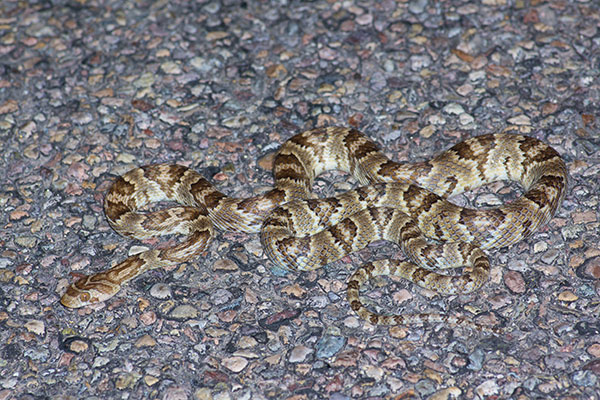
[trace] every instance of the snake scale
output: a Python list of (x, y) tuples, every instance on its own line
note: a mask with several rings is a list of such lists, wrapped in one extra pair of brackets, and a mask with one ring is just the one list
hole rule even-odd
[[(378, 149), (377, 145), (357, 130), (344, 127), (328, 127), (309, 130), (294, 136), (282, 145), (274, 160), (275, 186), (265, 193), (251, 198), (234, 198), (221, 193), (208, 181), (192, 169), (178, 165), (156, 164), (133, 169), (116, 180), (105, 197), (104, 208), (109, 224), (120, 234), (139, 239), (171, 234), (187, 235), (185, 240), (171, 248), (149, 250), (132, 256), (108, 270), (82, 278), (70, 286), (61, 299), (63, 306), (75, 308), (107, 300), (116, 294), (124, 283), (149, 270), (189, 260), (204, 251), (214, 234), (214, 230), (260, 233), (264, 251), (274, 263), (288, 270), (312, 270), (332, 262), (377, 240), (388, 240), (399, 244), (410, 261), (377, 260), (359, 267), (349, 280), (347, 295), (351, 307), (358, 315), (374, 324), (418, 324), (437, 322), (480, 327), (466, 318), (443, 314), (381, 315), (368, 310), (359, 299), (360, 287), (375, 275), (394, 275), (403, 277), (423, 287), (445, 294), (469, 293), (483, 286), (489, 274), (490, 264), (483, 250), (509, 246), (530, 235), (553, 216), (563, 200), (567, 184), (567, 168), (559, 155), (553, 148), (532, 137), (503, 133), (478, 136), (457, 144), (430, 160), (411, 164), (391, 161)], [(445, 199), (497, 180), (510, 180), (522, 185), (523, 194), (512, 202), (493, 208), (475, 209), (459, 207)], [(361, 186), (331, 198), (316, 199), (311, 191), (315, 177), (327, 170), (343, 170), (354, 176)], [(175, 201), (179, 206), (151, 212), (139, 212), (152, 202)], [(444, 274), (443, 270), (461, 268), (461, 274)]]

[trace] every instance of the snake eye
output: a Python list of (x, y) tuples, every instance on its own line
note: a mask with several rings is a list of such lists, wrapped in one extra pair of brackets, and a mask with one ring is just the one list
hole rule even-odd
[(82, 292), (79, 297), (82, 302), (88, 302), (90, 300), (90, 296), (89, 293), (85, 292)]

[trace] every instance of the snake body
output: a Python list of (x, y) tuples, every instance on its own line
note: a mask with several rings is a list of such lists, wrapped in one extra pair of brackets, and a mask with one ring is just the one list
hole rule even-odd
[[(558, 153), (548, 145), (532, 137), (503, 133), (478, 136), (457, 144), (428, 161), (402, 164), (389, 160), (371, 140), (353, 128), (329, 127), (309, 130), (292, 137), (282, 145), (274, 160), (275, 186), (265, 194), (248, 198), (234, 198), (221, 193), (208, 181), (195, 171), (179, 165), (156, 164), (133, 169), (116, 180), (105, 197), (104, 208), (109, 223), (120, 234), (138, 239), (170, 234), (187, 235), (186, 240), (171, 248), (149, 250), (130, 257), (108, 270), (82, 278), (70, 286), (61, 299), (63, 306), (75, 308), (103, 301), (115, 295), (124, 283), (151, 269), (183, 262), (203, 252), (214, 235), (214, 227), (219, 230), (260, 233), (264, 251), (275, 264), (290, 270), (313, 270), (382, 239), (398, 243), (411, 261), (379, 260), (362, 265), (349, 279), (347, 296), (352, 308), (360, 316), (375, 324), (399, 324), (438, 321), (467, 325), (475, 325), (465, 319), (442, 314), (380, 315), (368, 310), (359, 299), (360, 286), (375, 275), (395, 275), (403, 277), (423, 287), (445, 294), (467, 293), (479, 288), (489, 276), (489, 261), (483, 250), (509, 246), (530, 235), (551, 218), (560, 206), (567, 187), (567, 168)], [(523, 187), (523, 194), (511, 203), (492, 208), (474, 209), (459, 207), (445, 199), (449, 197), (497, 180), (515, 181)], [(326, 199), (315, 199), (311, 191), (315, 177), (327, 170), (342, 170), (354, 175), (361, 187)], [(152, 202), (175, 201), (179, 206), (146, 213), (138, 211)], [(445, 275), (436, 270), (462, 267), (461, 275)]]

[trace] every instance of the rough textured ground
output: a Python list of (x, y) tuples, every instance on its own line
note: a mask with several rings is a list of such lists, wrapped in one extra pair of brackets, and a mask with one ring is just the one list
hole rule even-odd
[[(0, 3), (0, 252), (0, 399), (145, 399), (329, 399), (366, 398), (427, 399), (540, 398), (593, 399), (600, 390), (600, 252), (599, 248), (600, 96), (600, 11), (594, 0), (368, 1), (99, 1), (89, 0), (23, 1), (5, 0)], [(489, 253), (494, 266), (490, 281), (476, 294), (443, 298), (400, 281), (380, 279), (364, 297), (385, 310), (432, 310), (469, 315), (482, 322), (503, 324), (508, 330), (501, 336), (440, 325), (421, 327), (376, 327), (356, 318), (345, 300), (345, 281), (357, 264), (374, 256), (398, 253), (392, 246), (376, 245), (320, 271), (285, 276), (272, 271), (256, 235), (221, 233), (202, 257), (167, 271), (152, 271), (131, 284), (108, 303), (75, 311), (63, 308), (57, 301), (68, 284), (82, 274), (97, 271), (124, 259), (133, 246), (153, 246), (155, 241), (136, 243), (118, 236), (105, 221), (100, 201), (114, 177), (134, 166), (157, 162), (175, 162), (195, 167), (228, 193), (246, 197), (271, 185), (271, 157), (282, 141), (307, 128), (334, 124), (356, 126), (372, 138), (395, 160), (421, 161), (469, 136), (508, 129), (541, 138), (563, 154), (571, 175), (569, 191), (562, 208), (548, 226), (517, 246)], [(489, 205), (515, 190), (500, 183), (454, 200), (464, 204)], [(331, 173), (317, 181), (316, 190), (330, 194), (352, 186), (343, 175)]]

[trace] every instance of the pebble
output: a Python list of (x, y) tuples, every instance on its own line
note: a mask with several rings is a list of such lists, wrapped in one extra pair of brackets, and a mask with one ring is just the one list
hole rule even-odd
[(355, 20), (357, 24), (362, 25), (368, 25), (372, 24), (373, 20), (373, 15), (369, 13), (364, 13), (366, 14), (359, 15)]
[(301, 312), (298, 310), (286, 310), (262, 319), (259, 321), (260, 325), (269, 330), (273, 331), (277, 331), (280, 326), (289, 324), (291, 320), (299, 316)]
[[(213, 400), (231, 400), (231, 395), (226, 391), (222, 391), (217, 393), (216, 393), (213, 398)], [(250, 400), (250, 398), (243, 396), (241, 396), (236, 399), (237, 400), (237, 399), (244, 400)]]
[(526, 285), (523, 277), (520, 272), (516, 271), (509, 270), (504, 273), (504, 281), (507, 287), (514, 293), (524, 293), (526, 290)]
[(428, 119), (428, 120), (431, 124), (438, 125), (442, 125), (446, 124), (446, 119), (440, 114), (432, 114)]
[(181, 74), (182, 72), (181, 68), (180, 67), (176, 62), (171, 61), (167, 61), (163, 63), (162, 63), (160, 67), (162, 71), (166, 73), (167, 74)]
[(213, 265), (213, 271), (217, 272), (220, 271), (227, 271), (225, 272), (235, 271), (239, 269), (238, 266), (233, 260), (229, 259), (221, 259), (216, 261)]
[[(583, 269), (585, 276), (589, 278), (596, 279), (600, 278), (600, 256), (598, 257), (593, 257), (585, 261), (583, 265)], [(0, 267), (2, 262), (0, 258)]]
[(456, 399), (461, 397), (462, 393), (461, 389), (455, 386), (451, 386), (453, 387), (446, 388), (432, 394), (429, 398), (429, 400), (445, 400)]
[(436, 384), (432, 380), (428, 379), (420, 379), (414, 386), (417, 393), (422, 397), (428, 397), (434, 393), (435, 392)]
[(139, 338), (135, 343), (135, 347), (153, 347), (157, 344), (154, 338), (150, 337), (152, 336), (146, 334)]
[(126, 373), (120, 374), (115, 382), (115, 387), (120, 390), (131, 389), (142, 376), (137, 373), (133, 372), (131, 373)]
[(211, 294), (210, 299), (213, 304), (218, 305), (224, 304), (232, 300), (233, 298), (233, 294), (229, 291), (225, 289), (217, 289)]
[(450, 103), (445, 106), (444, 105), (443, 111), (448, 114), (454, 115), (458, 115), (465, 114), (465, 112), (464, 108), (460, 105), (456, 103)]
[(474, 117), (469, 114), (465, 113), (463, 113), (459, 115), (459, 120), (460, 124), (464, 126), (473, 124), (475, 121)]
[(239, 116), (232, 117), (222, 120), (222, 124), (228, 128), (239, 128), (243, 126), (249, 125), (251, 122), (249, 118), (247, 116), (243, 115), (239, 115)]
[(314, 351), (312, 349), (305, 346), (300, 345), (293, 348), (290, 354), (289, 358), (289, 362), (293, 363), (297, 363), (304, 362), (309, 354), (310, 354)]
[(592, 387), (596, 385), (598, 381), (597, 376), (589, 370), (584, 371), (578, 371), (573, 374), (572, 378), (574, 383), (579, 386), (588, 387)]
[(480, 396), (485, 397), (491, 396), (499, 394), (499, 389), (500, 389), (496, 381), (489, 379), (478, 385), (476, 389), (476, 393)]
[(578, 300), (579, 298), (576, 294), (569, 290), (561, 291), (558, 295), (558, 300), (566, 302), (572, 302)]
[(428, 125), (420, 130), (419, 132), (420, 136), (427, 138), (431, 137), (435, 132), (436, 130), (434, 126), (432, 125)]
[(329, 298), (326, 296), (321, 295), (319, 296), (315, 296), (311, 297), (308, 299), (308, 303), (312, 308), (319, 309), (325, 308), (330, 302)]
[(92, 363), (92, 368), (100, 368), (106, 365), (110, 362), (110, 358), (101, 356), (99, 356), (95, 358), (93, 364)]
[(206, 42), (216, 41), (229, 37), (229, 33), (225, 31), (212, 31), (214, 32), (209, 32), (205, 37)]
[(519, 115), (508, 119), (508, 122), (512, 124), (519, 125), (531, 125), (531, 121), (529, 117), (525, 115)]
[(351, 398), (342, 394), (338, 392), (334, 392), (336, 393), (332, 393), (328, 400), (351, 400)]
[(15, 238), (15, 243), (23, 247), (29, 248), (33, 248), (37, 246), (38, 241), (36, 237), (32, 236), (22, 236)]
[[(190, 65), (194, 68), (201, 74), (207, 74), (215, 71), (222, 67), (222, 62), (216, 58), (207, 60), (206, 58), (196, 56), (190, 60)], [(200, 87), (203, 93), (206, 89), (205, 87)]]
[(325, 335), (321, 338), (317, 344), (316, 349), (316, 357), (321, 359), (333, 357), (336, 354), (343, 348), (346, 343), (346, 338), (342, 336)]
[(428, 0), (413, 0), (408, 3), (408, 10), (412, 13), (416, 14), (420, 14), (423, 13), (428, 4)]
[(414, 55), (409, 58), (410, 67), (412, 71), (420, 71), (430, 66), (432, 63), (431, 57), (428, 55)]
[(585, 231), (585, 228), (581, 225), (570, 225), (561, 229), (561, 233), (564, 239), (566, 240), (570, 240), (579, 238), (581, 234)]
[(569, 359), (568, 355), (564, 354), (552, 354), (544, 358), (544, 361), (548, 367), (557, 370), (565, 370), (569, 364)]
[(216, 1), (212, 1), (205, 5), (203, 8), (205, 11), (211, 14), (215, 14), (221, 10), (221, 6), (220, 2)]
[(258, 345), (258, 341), (253, 337), (249, 336), (243, 336), (238, 340), (237, 345), (239, 348), (244, 349), (252, 348)]
[(138, 79), (134, 80), (133, 85), (137, 88), (148, 88), (154, 84), (155, 82), (155, 75), (151, 73), (147, 72), (141, 75)]
[(481, 370), (483, 366), (483, 362), (485, 358), (485, 354), (483, 350), (481, 348), (477, 348), (471, 353), (470, 353), (468, 357), (469, 361), (468, 367), (470, 370), (477, 371)]
[(306, 290), (298, 284), (292, 284), (294, 285), (289, 285), (285, 286), (281, 289), (281, 293), (285, 294), (289, 296), (292, 296), (299, 299), (303, 298), (306, 293)]
[(75, 340), (70, 342), (68, 346), (69, 350), (75, 353), (82, 353), (88, 350), (89, 346), (88, 343), (82, 340)]
[(561, 252), (557, 249), (551, 249), (549, 250), (544, 252), (541, 257), (542, 262), (546, 264), (550, 265), (554, 264), (556, 259), (560, 256)]
[(533, 247), (534, 253), (537, 253), (544, 252), (548, 249), (548, 245), (547, 242), (543, 241), (542, 241), (534, 243), (534, 249)]
[(5, 101), (1, 104), (0, 105), (0, 115), (13, 113), (19, 110), (18, 104), (19, 103), (15, 100), (10, 99)]
[(582, 368), (582, 370), (588, 370), (592, 372), (597, 375), (600, 375), (600, 359), (598, 358), (596, 359), (591, 361), (585, 364)]
[(45, 332), (45, 325), (43, 321), (37, 320), (30, 320), (25, 323), (25, 327), (28, 331), (36, 334), (42, 336)]
[(176, 307), (169, 313), (169, 317), (176, 320), (187, 320), (195, 318), (198, 316), (198, 312), (196, 308), (191, 305), (184, 304)]
[(352, 328), (357, 328), (360, 326), (361, 322), (358, 318), (352, 316), (350, 317), (345, 318), (343, 322), (345, 327)]
[(170, 286), (164, 283), (156, 283), (150, 288), (150, 292), (151, 296), (152, 296), (159, 299), (164, 299), (169, 298), (173, 295), (172, 294)]
[(27, 357), (27, 358), (37, 362), (45, 362), (49, 359), (50, 354), (49, 350), (44, 348), (30, 348), (24, 350), (23, 356)]
[(473, 92), (474, 88), (470, 83), (465, 83), (457, 88), (457, 93), (458, 93), (462, 96), (466, 97), (467, 96)]
[(142, 378), (144, 379), (144, 383), (147, 383), (145, 384), (151, 387), (160, 381), (157, 377), (150, 375), (146, 375)]
[(222, 365), (229, 370), (235, 373), (237, 373), (243, 370), (248, 364), (248, 360), (242, 357), (237, 356), (233, 356), (233, 357), (226, 358), (221, 361)]

